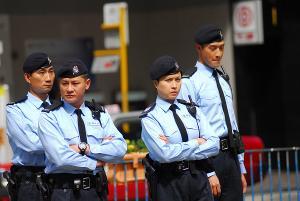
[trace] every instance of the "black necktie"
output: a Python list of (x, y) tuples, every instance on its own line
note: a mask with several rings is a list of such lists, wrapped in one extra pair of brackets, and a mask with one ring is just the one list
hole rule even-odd
[(40, 105), (44, 108), (45, 108), (50, 105), (49, 104), (49, 103), (45, 101)]
[(225, 99), (225, 97), (219, 81), (218, 74), (217, 70), (214, 70), (213, 73), (213, 75), (216, 81), (217, 86), (221, 100), (223, 112), (224, 113), (226, 125), (228, 130), (228, 134), (230, 146), (231, 147), (233, 148), (234, 146), (233, 139), (232, 128), (230, 119), (227, 106)]
[(186, 129), (182, 121), (176, 112), (176, 110), (177, 106), (174, 104), (172, 104), (169, 109), (172, 111), (175, 121), (178, 127), (181, 134), (182, 140), (183, 142), (187, 142), (188, 141), (188, 137)]
[(82, 112), (81, 109), (76, 109), (75, 112), (77, 114), (78, 118), (78, 128), (80, 137), (80, 141), (83, 142), (87, 143), (87, 139), (86, 134), (85, 125), (81, 116)]

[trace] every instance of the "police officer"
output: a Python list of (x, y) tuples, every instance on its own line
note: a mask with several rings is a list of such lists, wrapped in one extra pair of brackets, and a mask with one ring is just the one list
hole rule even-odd
[[(195, 67), (190, 68), (183, 80), (183, 84), (179, 96), (181, 98), (185, 98), (189, 96), (198, 104), (209, 121), (214, 130), (220, 138), (220, 153), (213, 161), (214, 166), (217, 176), (213, 176), (209, 179), (212, 187), (213, 193), (216, 197), (215, 200), (228, 201), (242, 201), (242, 193), (246, 191), (247, 184), (244, 175), (246, 172), (244, 164), (244, 159), (241, 141), (238, 132), (238, 128), (233, 106), (232, 92), (228, 76), (223, 69), (219, 70), (224, 52), (224, 37), (221, 29), (217, 26), (208, 24), (200, 27), (195, 36), (196, 50), (198, 56), (198, 60)], [(221, 193), (219, 188), (221, 185)]]
[(47, 176), (48, 186), (53, 192), (51, 198), (52, 201), (60, 200), (69, 201), (86, 201), (107, 200), (107, 182), (103, 166), (104, 162), (116, 162), (122, 159), (126, 152), (127, 148), (126, 143), (122, 135), (114, 125), (108, 113), (100, 106), (93, 103), (84, 101), (85, 92), (89, 89), (91, 81), (88, 76), (88, 71), (86, 66), (81, 60), (75, 59), (70, 59), (65, 62), (57, 74), (62, 101), (53, 104), (47, 109), (43, 111), (39, 120), (39, 136), (44, 147), (47, 158), (45, 172)]
[(12, 200), (29, 200), (27, 201), (41, 200), (41, 197), (36, 185), (36, 174), (44, 172), (45, 160), (44, 150), (37, 134), (38, 123), (38, 119), (42, 110), (45, 107), (50, 104), (48, 94), (52, 87), (55, 75), (53, 67), (47, 54), (40, 52), (36, 52), (27, 57), (23, 65), (24, 77), (29, 86), (28, 94), (21, 100), (8, 104), (6, 108), (7, 133), (13, 153), (11, 172), (11, 176), (8, 180), (9, 193)]
[(205, 171), (205, 167), (202, 163), (203, 160), (218, 153), (219, 149), (219, 138), (215, 136), (210, 126), (205, 117), (196, 105), (188, 101), (176, 99), (181, 86), (181, 71), (175, 59), (170, 56), (162, 56), (155, 60), (150, 69), (150, 76), (157, 91), (157, 95), (156, 102), (142, 113), (142, 138), (149, 151), (149, 160), (156, 173), (156, 183), (150, 183), (150, 188), (152, 200), (157, 201), (211, 201), (213, 198)]

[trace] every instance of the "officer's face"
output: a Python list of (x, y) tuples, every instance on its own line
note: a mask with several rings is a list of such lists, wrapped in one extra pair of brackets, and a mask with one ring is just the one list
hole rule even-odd
[(179, 92), (181, 85), (181, 74), (179, 71), (178, 73), (170, 75), (167, 75), (160, 78), (159, 81), (154, 81), (154, 84), (157, 90), (158, 96), (165, 100), (170, 101), (172, 101), (171, 102), (175, 100)]
[(89, 89), (91, 81), (87, 78), (83, 76), (77, 76), (79, 77), (69, 78), (63, 78), (59, 80), (59, 83), (61, 96), (66, 102), (70, 104), (76, 108), (79, 108), (83, 102), (84, 101), (84, 97), (85, 91)]
[(25, 73), (24, 76), (25, 80), (29, 85), (29, 91), (34, 95), (41, 98), (42, 99), (49, 93), (52, 88), (54, 81), (55, 76), (54, 69), (52, 66), (51, 67), (43, 68), (38, 69), (38, 70), (31, 73)]
[(209, 44), (203, 45), (196, 44), (196, 50), (197, 50), (200, 61), (200, 62), (213, 68), (217, 68), (220, 67), (222, 58), (224, 53), (224, 41), (219, 41), (221, 42), (214, 42)]

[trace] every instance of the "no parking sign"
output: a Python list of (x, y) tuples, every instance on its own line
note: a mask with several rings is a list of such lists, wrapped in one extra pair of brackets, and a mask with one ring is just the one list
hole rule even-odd
[(257, 44), (263, 44), (264, 40), (263, 33), (263, 25), (262, 6), (262, 2), (259, 0), (254, 0), (252, 1), (244, 1), (233, 4), (233, 20), (234, 38), (234, 42), (236, 45)]

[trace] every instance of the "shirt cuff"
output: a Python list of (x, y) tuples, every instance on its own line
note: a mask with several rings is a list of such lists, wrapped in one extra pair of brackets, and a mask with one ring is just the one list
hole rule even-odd
[(247, 173), (244, 163), (240, 163), (240, 166), (241, 174), (246, 174)]
[(207, 173), (207, 176), (208, 178), (212, 176), (216, 175), (215, 171), (213, 172)]

